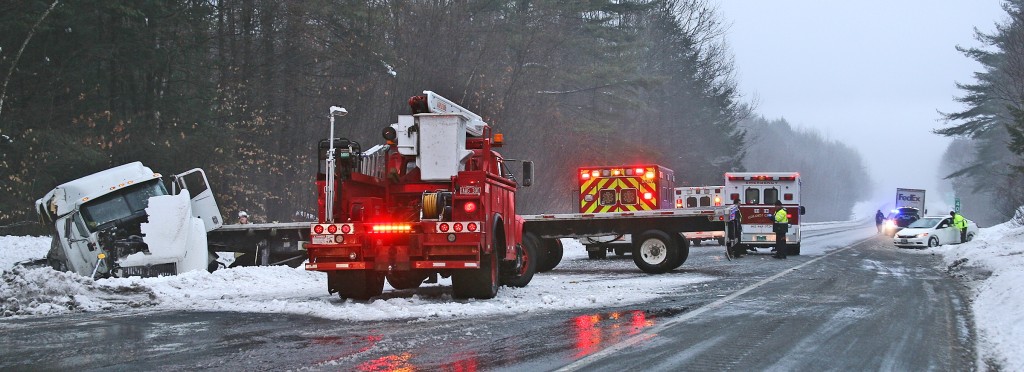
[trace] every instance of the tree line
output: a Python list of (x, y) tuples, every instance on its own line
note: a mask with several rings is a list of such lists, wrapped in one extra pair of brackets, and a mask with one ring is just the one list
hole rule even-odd
[(995, 31), (991, 33), (976, 31), (976, 38), (984, 46), (971, 48), (957, 47), (966, 56), (980, 62), (982, 70), (974, 73), (974, 82), (956, 84), (964, 94), (957, 99), (967, 107), (962, 111), (943, 114), (948, 125), (934, 132), (955, 139), (946, 150), (939, 170), (950, 180), (954, 195), (960, 198), (965, 215), (972, 216), (984, 225), (1001, 223), (1021, 213), (1020, 209), (1024, 204), (1024, 0), (1005, 0), (1002, 5), (1007, 17), (996, 25)]
[(73, 2), (14, 0), (0, 4), (0, 65), (6, 93), (0, 103), (0, 226), (33, 218), (32, 202), (58, 184), (103, 169), (137, 160), (166, 175), (198, 167), (205, 169), (224, 213), (245, 210), (261, 221), (286, 221), (315, 211), (316, 143), (328, 135), (328, 107), (345, 106), (351, 114), (337, 120), (337, 135), (361, 142), (364, 149), (381, 142), (380, 131), (408, 111), (407, 98), (430, 89), (483, 116), (506, 140), (505, 157), (536, 161), (536, 185), (520, 194), (520, 213), (571, 212), (576, 202), (576, 167), (653, 162), (674, 169), (682, 184), (721, 184), (723, 172), (744, 170), (747, 132), (738, 124), (752, 112), (738, 92), (721, 19), (709, 0), (501, 1), (496, 0), (402, 1), (299, 0), (284, 2), (260, 0), (172, 1), (85, 0)]

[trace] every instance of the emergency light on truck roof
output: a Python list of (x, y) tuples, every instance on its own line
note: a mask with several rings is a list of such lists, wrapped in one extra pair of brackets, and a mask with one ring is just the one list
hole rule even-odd
[(652, 180), (656, 178), (656, 174), (653, 169), (651, 170), (647, 170), (642, 167), (633, 167), (629, 168), (594, 169), (581, 169), (579, 176), (581, 180), (586, 181), (593, 178), (602, 177), (641, 176), (649, 180)]

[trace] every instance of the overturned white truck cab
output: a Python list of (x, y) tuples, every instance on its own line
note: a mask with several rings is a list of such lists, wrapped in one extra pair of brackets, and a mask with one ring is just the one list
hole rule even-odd
[[(60, 271), (68, 271), (91, 277), (116, 277), (173, 275), (194, 270), (208, 270), (215, 262), (207, 247), (207, 232), (221, 226), (222, 220), (211, 192), (207, 187), (192, 198), (186, 188), (171, 195), (164, 185), (159, 175), (138, 161), (93, 174), (60, 185), (35, 202), (36, 210), (44, 224), (50, 227), (53, 238), (46, 260), (48, 265)], [(198, 173), (207, 185), (204, 173), (194, 170), (175, 177), (175, 185), (179, 182), (178, 178)]]

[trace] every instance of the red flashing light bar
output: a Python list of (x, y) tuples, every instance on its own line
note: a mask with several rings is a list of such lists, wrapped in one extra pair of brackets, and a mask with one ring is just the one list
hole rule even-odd
[(654, 179), (656, 175), (655, 170), (644, 167), (624, 167), (620, 168), (583, 169), (579, 169), (579, 178), (584, 181), (599, 177), (610, 177), (633, 176), (641, 176), (650, 179)]

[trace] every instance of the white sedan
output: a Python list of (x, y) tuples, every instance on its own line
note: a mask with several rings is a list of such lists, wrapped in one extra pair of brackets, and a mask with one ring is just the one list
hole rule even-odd
[[(961, 243), (959, 230), (952, 226), (952, 217), (948, 216), (930, 216), (919, 219), (898, 232), (893, 239), (894, 244), (899, 247), (914, 247), (918, 248), (931, 247), (935, 247), (944, 244), (950, 244)], [(972, 221), (967, 219), (967, 241), (971, 241), (978, 232), (978, 226)]]

